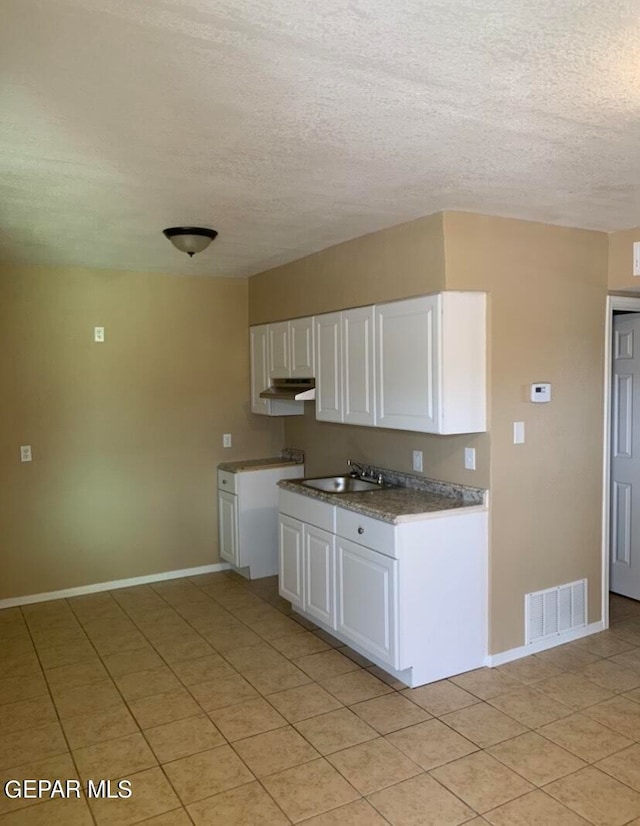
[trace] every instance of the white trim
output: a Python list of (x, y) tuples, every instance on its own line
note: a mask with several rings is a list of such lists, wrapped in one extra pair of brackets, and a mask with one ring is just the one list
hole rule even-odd
[(604, 622), (601, 620), (594, 623), (567, 631), (549, 638), (545, 638), (531, 644), (515, 648), (493, 655), (488, 655), (485, 662), (488, 667), (494, 667), (570, 642), (604, 630)]
[(610, 417), (612, 374), (612, 343), (613, 311), (618, 310), (640, 312), (640, 298), (610, 295), (607, 297), (605, 326), (604, 359), (603, 458), (602, 534), (601, 540), (602, 548), (601, 566), (602, 592), (601, 608), (602, 612), (603, 629), (609, 628), (609, 586), (610, 568), (609, 564), (610, 550), (609, 544), (610, 528), (610, 464), (611, 422)]
[(609, 625), (609, 581), (610, 571), (609, 566), (610, 494), (610, 453), (611, 425), (610, 414), (612, 371), (612, 341), (613, 309), (612, 296), (608, 296), (606, 306), (604, 359), (603, 428), (603, 494), (602, 498), (601, 573), (602, 590), (601, 595), (601, 616), (606, 629)]
[(65, 598), (78, 596), (156, 582), (222, 571), (230, 570), (231, 566), (225, 562), (179, 570), (170, 571), (137, 577), (76, 587), (57, 591), (11, 598), (0, 600), (0, 610), (7, 608)]

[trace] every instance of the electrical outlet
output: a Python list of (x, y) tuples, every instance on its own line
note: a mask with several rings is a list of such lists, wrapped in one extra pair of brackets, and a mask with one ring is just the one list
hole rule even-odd
[(32, 460), (31, 445), (22, 445), (20, 449), (21, 462), (31, 462)]
[(95, 326), (94, 329), (94, 342), (101, 343), (105, 342), (105, 328), (101, 326)]
[(224, 434), (223, 435), (223, 448), (228, 448), (232, 447), (232, 436), (230, 433), (226, 433)]
[(413, 470), (417, 472), (423, 472), (423, 452), (419, 450), (414, 450), (412, 455), (413, 459)]
[(470, 470), (476, 470), (476, 453), (475, 448), (471, 447), (465, 447), (464, 452), (464, 465), (465, 469)]

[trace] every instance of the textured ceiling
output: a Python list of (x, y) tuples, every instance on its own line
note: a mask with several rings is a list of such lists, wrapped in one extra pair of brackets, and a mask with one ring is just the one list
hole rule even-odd
[[(460, 209), (607, 230), (640, 225), (640, 5), (637, 0), (401, 0), (321, 0), (4, 0), (0, 33), (0, 257), (23, 262), (240, 276), (251, 274), (365, 233), (445, 209)], [(221, 235), (208, 250), (189, 261), (161, 236), (163, 227), (186, 224), (213, 226)]]

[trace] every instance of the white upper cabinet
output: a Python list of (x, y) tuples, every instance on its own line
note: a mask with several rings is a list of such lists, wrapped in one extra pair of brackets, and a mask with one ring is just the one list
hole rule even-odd
[(342, 421), (347, 424), (364, 425), (375, 425), (374, 404), (374, 306), (351, 309), (342, 313), (342, 340), (343, 412)]
[(272, 324), (268, 324), (269, 350), (269, 374), (271, 378), (314, 378), (314, 349), (313, 344), (314, 326), (312, 317), (306, 317)]
[(375, 306), (376, 357), (375, 362), (376, 425), (381, 427), (444, 434), (479, 432), (486, 430), (486, 297), (484, 293), (447, 292)]
[(315, 316), (315, 355), (316, 377), (316, 419), (325, 421), (342, 422), (342, 373), (341, 312)]
[(292, 319), (289, 323), (290, 361), (290, 378), (308, 378), (315, 377), (314, 360), (314, 319), (311, 317)]
[(289, 339), (290, 321), (268, 324), (269, 358), (269, 374), (271, 378), (286, 378), (290, 377), (290, 348)]
[(362, 425), (374, 425), (374, 350), (373, 346), (374, 308), (370, 306), (316, 317), (316, 419)]
[(438, 296), (427, 296), (376, 306), (375, 315), (377, 342), (376, 375), (376, 421), (379, 426), (407, 430), (437, 432), (437, 419), (439, 376), (439, 346), (437, 328)]
[(270, 402), (265, 399), (261, 399), (259, 394), (269, 386), (268, 324), (250, 327), (251, 388), (251, 412), (259, 414), (268, 415)]
[(270, 324), (251, 328), (252, 368), (252, 411), (272, 415), (303, 413), (303, 402), (280, 402), (263, 400), (258, 397), (274, 378), (316, 378), (316, 419), (325, 421), (440, 434), (472, 433), (486, 431), (486, 294), (479, 292), (445, 292), (426, 296)]
[(269, 370), (270, 354), (270, 338), (269, 334), (271, 325), (258, 325), (250, 327), (251, 413), (274, 416), (287, 415), (302, 415), (304, 411), (304, 402), (260, 398), (260, 393), (268, 388), (271, 383)]

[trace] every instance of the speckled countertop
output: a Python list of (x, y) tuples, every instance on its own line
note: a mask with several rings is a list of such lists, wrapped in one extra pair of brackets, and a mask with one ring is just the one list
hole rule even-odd
[(236, 473), (295, 465), (304, 463), (304, 452), (294, 449), (284, 449), (280, 456), (257, 459), (241, 460), (230, 462), (223, 462), (218, 464), (218, 469), (232, 473)]
[(241, 460), (233, 462), (226, 462), (218, 464), (218, 469), (232, 473), (236, 473), (257, 470), (288, 466), (302, 463), (291, 460), (284, 459), (281, 457), (271, 457), (269, 458), (246, 460)]
[(424, 519), (445, 511), (474, 508), (480, 511), (486, 509), (486, 490), (443, 482), (412, 474), (406, 474), (371, 466), (375, 473), (382, 473), (385, 481), (393, 486), (365, 492), (335, 494), (317, 490), (304, 486), (301, 480), (283, 480), (278, 483), (279, 487), (393, 524)]

